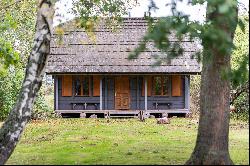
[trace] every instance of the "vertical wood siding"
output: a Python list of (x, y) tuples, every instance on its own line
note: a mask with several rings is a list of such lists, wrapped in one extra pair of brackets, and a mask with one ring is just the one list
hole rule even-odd
[[(58, 79), (58, 100), (59, 109), (64, 110), (71, 110), (72, 108), (72, 104), (70, 103), (77, 102), (78, 102), (100, 103), (100, 96), (94, 96), (94, 90), (93, 92), (93, 96), (88, 97), (80, 96), (63, 96), (62, 93), (62, 84), (63, 80), (62, 77), (57, 77)], [(130, 96), (131, 102), (130, 109), (132, 110), (136, 110), (138, 109), (137, 104), (139, 107), (139, 109), (143, 110), (144, 108), (144, 96), (142, 96), (143, 86), (143, 76), (138, 76), (138, 88), (140, 89), (137, 89), (137, 76), (130, 76), (129, 78), (130, 90)], [(114, 76), (107, 76), (107, 80), (103, 78), (103, 109), (113, 110), (115, 109), (115, 105), (114, 90), (115, 92)], [(155, 102), (169, 102), (173, 103), (171, 109), (181, 109), (185, 107), (185, 95), (177, 96), (169, 95), (171, 96), (154, 96), (151, 94), (152, 95), (148, 97), (148, 110), (154, 110), (155, 106), (152, 104)], [(184, 94), (185, 88), (184, 84), (185, 86), (184, 76), (180, 76), (179, 78), (179, 82), (177, 82), (181, 84), (180, 88), (181, 94)], [(96, 109), (95, 106), (90, 104), (86, 109), (92, 110)], [(164, 105), (160, 105), (159, 104), (158, 109), (168, 109), (168, 107)], [(84, 109), (84, 107), (83, 106), (79, 106), (74, 109)], [(93, 84), (91, 89), (95, 89), (94, 87), (94, 83)], [(93, 77), (93, 82), (94, 82), (94, 78)], [(172, 86), (174, 85), (169, 85)]]
[(106, 92), (107, 90), (107, 97), (106, 95), (107, 101), (107, 108), (108, 110), (112, 110), (115, 109), (115, 95), (114, 97), (115, 91), (115, 82), (114, 77), (107, 77), (107, 82), (106, 80), (107, 87)]

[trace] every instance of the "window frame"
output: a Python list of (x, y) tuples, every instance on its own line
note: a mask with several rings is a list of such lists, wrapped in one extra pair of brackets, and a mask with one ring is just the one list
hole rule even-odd
[[(153, 85), (152, 92), (153, 96), (158, 96), (156, 97), (160, 96), (171, 96), (171, 77), (169, 76), (161, 75), (159, 76), (153, 76), (152, 81), (153, 81)], [(155, 94), (156, 90), (155, 92), (156, 84), (156, 79), (154, 78), (159, 77), (160, 77), (161, 81), (160, 82), (160, 92), (162, 92), (158, 95)], [(164, 85), (164, 77), (168, 78), (167, 85), (166, 83), (167, 88), (167, 92), (169, 92), (165, 95), (164, 94), (164, 87), (163, 89)]]
[[(89, 97), (93, 96), (91, 94), (91, 76), (81, 75), (76, 75), (75, 77), (74, 75), (73, 82), (73, 87), (74, 91), (73, 96), (76, 97)], [(76, 95), (75, 91), (76, 93), (75, 84), (76, 86), (75, 82), (78, 78), (80, 80), (81, 90), (81, 95)], [(84, 90), (83, 89), (84, 85), (83, 87), (83, 81), (85, 77), (87, 77), (88, 83), (89, 84), (88, 87), (88, 93), (87, 95), (83, 94)]]

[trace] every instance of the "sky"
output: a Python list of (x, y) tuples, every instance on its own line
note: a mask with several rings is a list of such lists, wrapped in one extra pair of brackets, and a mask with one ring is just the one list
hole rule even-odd
[[(187, 0), (184, 0), (182, 3), (178, 1), (177, 8), (178, 10), (186, 14), (190, 15), (190, 19), (194, 21), (195, 20), (201, 22), (205, 21), (205, 14), (206, 8), (205, 6), (197, 5), (195, 6), (187, 5)], [(73, 14), (70, 14), (66, 12), (72, 7), (72, 0), (62, 0), (56, 3), (56, 15), (60, 13), (64, 16), (60, 17), (56, 16), (54, 20), (54, 26), (55, 26), (60, 22), (60, 18), (62, 22), (64, 22), (71, 19), (75, 17)], [(164, 4), (171, 2), (170, 1), (172, 0), (154, 0), (156, 4), (156, 5), (159, 9), (154, 12), (152, 10), (151, 15), (153, 17), (157, 17), (166, 16), (171, 14), (170, 10), (171, 9)], [(139, 4), (139, 6), (137, 6), (131, 9), (130, 10), (131, 17), (142, 17), (144, 16), (144, 12), (148, 10), (149, 0), (138, 0)], [(244, 11), (243, 6), (248, 10), (249, 10), (249, 1), (247, 0), (237, 0), (244, 5), (240, 5), (240, 12)], [(123, 17), (128, 17), (128, 15), (127, 15)]]

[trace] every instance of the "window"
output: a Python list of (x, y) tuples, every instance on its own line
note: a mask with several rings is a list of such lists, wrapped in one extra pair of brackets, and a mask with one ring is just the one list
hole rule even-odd
[(74, 79), (74, 95), (77, 96), (90, 96), (90, 77), (86, 76), (76, 76)]
[(153, 94), (156, 96), (168, 96), (169, 94), (169, 92), (170, 80), (168, 76), (156, 76), (154, 77), (153, 78)]

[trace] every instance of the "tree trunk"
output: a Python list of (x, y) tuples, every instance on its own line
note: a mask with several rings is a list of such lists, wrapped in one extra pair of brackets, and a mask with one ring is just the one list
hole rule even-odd
[[(234, 164), (230, 158), (228, 146), (229, 138), (230, 102), (230, 79), (223, 77), (223, 72), (231, 70), (230, 63), (230, 54), (219, 51), (218, 46), (213, 46), (213, 42), (209, 41), (210, 42), (203, 41), (203, 48), (204, 48), (202, 73), (201, 84), (201, 97), (200, 106), (201, 110), (200, 115), (198, 133), (196, 143), (194, 150), (190, 158), (185, 164), (192, 165), (229, 165)], [(217, 9), (215, 12), (207, 14), (207, 19), (215, 24), (214, 27), (224, 31), (231, 38), (232, 42), (237, 23), (237, 8), (233, 8), (232, 14), (233, 18), (232, 22), (226, 22), (228, 16), (220, 14)], [(223, 18), (225, 21), (218, 22), (219, 18)], [(207, 5), (213, 5), (209, 1)]]
[(51, 31), (54, 12), (54, 8), (52, 2), (49, 0), (39, 0), (37, 16), (36, 28), (36, 32), (34, 40), (34, 45), (30, 55), (26, 69), (25, 77), (22, 86), (19, 96), (16, 103), (14, 107), (11, 111), (7, 119), (4, 123), (0, 130), (0, 165), (5, 164), (8, 159), (12, 153), (18, 142), (26, 125), (30, 118), (33, 105), (35, 97), (41, 86), (48, 54), (49, 54), (50, 48)]

